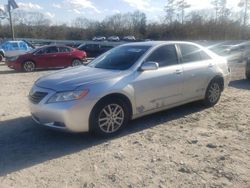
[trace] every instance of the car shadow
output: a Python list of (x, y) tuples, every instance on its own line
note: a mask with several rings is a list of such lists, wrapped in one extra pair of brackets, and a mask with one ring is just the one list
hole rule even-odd
[[(60, 132), (52, 130), (49, 130), (34, 123), (29, 116), (0, 122), (0, 177), (10, 173), (15, 172), (46, 161), (57, 158), (87, 149), (94, 146), (110, 141), (112, 139), (107, 139), (95, 137), (87, 133), (80, 133), (82, 134)], [(119, 136), (112, 138), (114, 139), (147, 129), (185, 116), (202, 110), (205, 108), (199, 103), (193, 103), (186, 105), (169, 110), (147, 116), (130, 122), (129, 124)]]
[(240, 80), (235, 80), (230, 82), (229, 85), (231, 87), (238, 88), (236, 89), (241, 89), (250, 90), (250, 80), (244, 79)]

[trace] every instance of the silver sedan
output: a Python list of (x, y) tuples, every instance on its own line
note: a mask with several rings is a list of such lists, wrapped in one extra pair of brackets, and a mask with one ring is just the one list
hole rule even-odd
[(30, 108), (33, 120), (38, 123), (45, 126), (62, 130), (68, 130), (74, 132), (84, 132), (88, 131), (105, 136), (111, 136), (119, 133), (129, 120), (138, 118), (153, 113), (194, 101), (202, 100), (208, 106), (213, 106), (220, 100), (221, 93), (228, 84), (230, 73), (227, 62), (224, 58), (218, 56), (212, 52), (196, 44), (187, 42), (142, 42), (122, 45), (111, 50), (100, 56), (94, 60), (87, 66), (66, 69), (40, 78), (36, 81), (29, 94)]

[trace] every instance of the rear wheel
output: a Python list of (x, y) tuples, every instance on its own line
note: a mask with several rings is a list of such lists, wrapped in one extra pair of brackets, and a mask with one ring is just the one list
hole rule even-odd
[(97, 104), (94, 108), (91, 114), (90, 121), (90, 130), (91, 132), (100, 136), (107, 137), (111, 137), (119, 133), (127, 123), (129, 119), (129, 110), (126, 103), (123, 100), (119, 99), (105, 99)]
[(23, 63), (23, 71), (27, 72), (31, 72), (34, 71), (36, 67), (34, 62), (32, 61), (27, 61)]
[(221, 95), (222, 89), (221, 83), (219, 79), (216, 79), (212, 80), (208, 86), (208, 88), (207, 88), (205, 97), (204, 101), (203, 101), (206, 106), (211, 107), (218, 103), (219, 100)]
[(72, 61), (72, 65), (73, 67), (83, 65), (83, 62), (79, 59), (75, 59)]

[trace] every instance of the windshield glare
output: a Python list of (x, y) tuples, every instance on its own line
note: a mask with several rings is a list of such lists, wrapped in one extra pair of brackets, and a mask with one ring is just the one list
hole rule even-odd
[(130, 45), (132, 46), (125, 46), (117, 47), (107, 52), (91, 62), (89, 65), (91, 67), (99, 68), (103, 69), (122, 70), (126, 70), (133, 66), (139, 59), (150, 47), (151, 46), (134, 46)]

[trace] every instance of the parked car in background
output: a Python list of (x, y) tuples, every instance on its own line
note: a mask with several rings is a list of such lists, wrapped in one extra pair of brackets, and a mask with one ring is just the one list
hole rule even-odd
[(248, 57), (246, 63), (246, 68), (245, 72), (246, 78), (250, 80), (250, 57)]
[(106, 39), (106, 37), (102, 36), (97, 36), (92, 39), (94, 41), (105, 41)]
[(0, 45), (0, 61), (2, 61), (4, 57), (8, 57), (15, 56), (26, 53), (27, 52), (35, 48), (33, 47), (27, 43), (23, 41), (7, 41)]
[(113, 48), (113, 46), (109, 45), (93, 44), (83, 44), (79, 46), (78, 49), (82, 51), (85, 51), (86, 52), (88, 57), (96, 57)]
[(78, 66), (83, 64), (83, 61), (86, 61), (86, 53), (83, 51), (78, 50), (70, 47), (64, 46), (59, 46), (61, 45), (56, 46), (52, 45), (53, 46), (46, 46), (35, 49), (25, 54), (6, 58), (6, 63), (8, 67), (14, 69), (18, 71), (22, 71), (29, 72), (33, 71), (36, 69), (61, 68), (63, 68), (71, 66)]
[(110, 36), (108, 39), (108, 41), (114, 41), (115, 42), (120, 41), (120, 40), (119, 36)]
[(126, 36), (122, 38), (124, 39), (122, 40), (130, 42), (131, 41), (135, 41), (137, 39), (133, 36)]
[(241, 62), (246, 61), (249, 56), (250, 58), (250, 42), (245, 42), (240, 44), (234, 45), (229, 46), (227, 49), (226, 49), (228, 61), (231, 62)]
[(230, 76), (230, 71), (226, 59), (217, 55), (205, 48), (193, 43), (181, 42), (143, 42), (139, 43), (131, 43), (119, 46), (109, 51), (92, 61), (89, 65), (60, 71), (41, 78), (35, 82), (30, 92), (29, 97), (31, 114), (34, 121), (44, 126), (61, 130), (67, 130), (75, 132), (81, 132), (90, 131), (103, 136), (112, 136), (120, 132), (124, 126), (125, 127), (129, 120), (137, 118), (160, 111), (194, 101), (202, 100), (208, 106), (214, 106), (219, 100), (222, 92), (228, 84)]
[(83, 43), (77, 42), (74, 42), (70, 43), (62, 44), (73, 48), (76, 48), (82, 44)]

